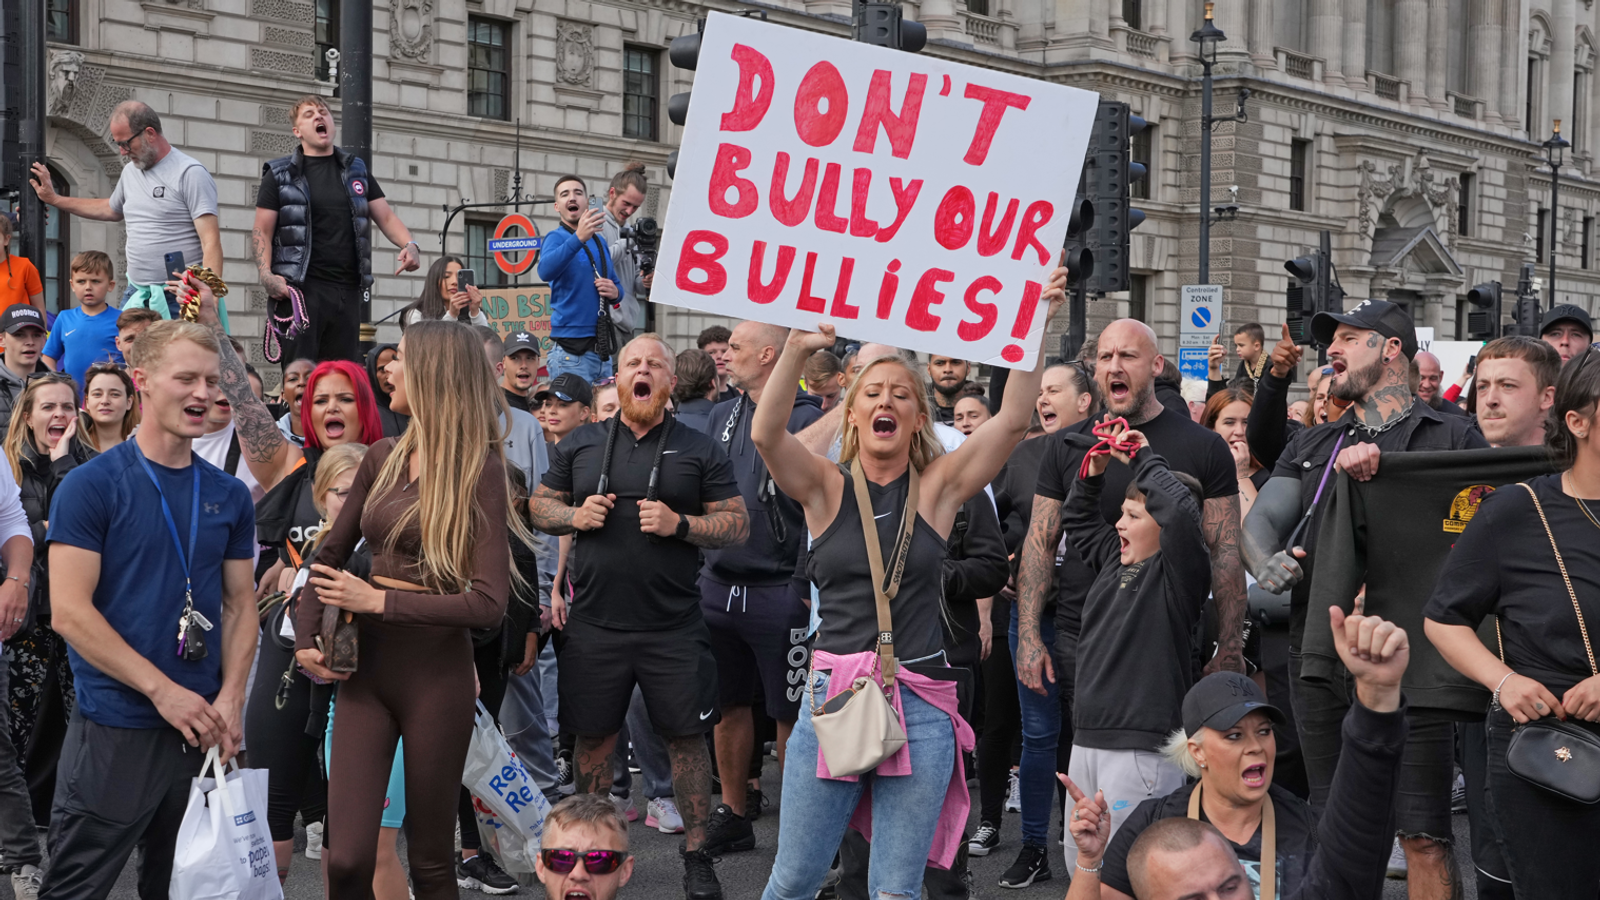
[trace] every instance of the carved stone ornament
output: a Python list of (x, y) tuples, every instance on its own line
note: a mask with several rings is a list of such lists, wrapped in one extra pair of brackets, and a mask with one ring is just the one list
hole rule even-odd
[(1404, 179), (1402, 166), (1397, 163), (1389, 165), (1385, 174), (1380, 174), (1376, 163), (1370, 159), (1361, 161), (1358, 167), (1360, 182), (1358, 189), (1359, 210), (1358, 217), (1363, 233), (1370, 235), (1372, 225), (1387, 199)]
[(588, 24), (560, 22), (557, 29), (556, 60), (558, 77), (563, 83), (580, 86), (589, 86), (592, 81), (594, 53), (592, 27)]
[(1401, 199), (1415, 197), (1424, 199), (1434, 213), (1439, 233), (1447, 239), (1454, 237), (1457, 231), (1460, 183), (1457, 177), (1435, 173), (1425, 154), (1420, 150), (1414, 159), (1389, 164), (1384, 172), (1380, 173), (1378, 164), (1372, 160), (1362, 160), (1357, 166), (1360, 178), (1357, 194), (1359, 203), (1358, 220), (1362, 234), (1370, 238), (1391, 196)]
[(421, 62), (427, 62), (433, 49), (434, 39), (435, 0), (391, 0), (389, 33), (391, 55)]
[(49, 93), (48, 114), (54, 116), (65, 116), (71, 109), (77, 94), (78, 80), (83, 68), (84, 56), (80, 51), (60, 50), (51, 50), (49, 54), (48, 67), (48, 89)]

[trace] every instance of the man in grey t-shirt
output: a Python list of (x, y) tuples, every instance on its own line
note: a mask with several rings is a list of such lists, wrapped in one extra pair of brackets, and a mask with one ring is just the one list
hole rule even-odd
[(160, 118), (147, 104), (130, 100), (117, 105), (109, 119), (110, 137), (128, 161), (109, 200), (58, 195), (43, 163), (33, 164), (31, 182), (41, 201), (73, 215), (101, 221), (125, 221), (126, 229), (127, 287), (119, 307), (148, 306), (168, 317), (175, 317), (176, 305), (160, 288), (170, 277), (163, 264), (167, 253), (181, 252), (187, 264), (200, 263), (220, 273), (223, 262), (215, 181), (202, 164), (175, 148), (163, 136)]

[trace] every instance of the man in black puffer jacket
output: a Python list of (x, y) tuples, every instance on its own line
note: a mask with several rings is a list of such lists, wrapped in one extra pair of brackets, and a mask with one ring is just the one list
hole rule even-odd
[(334, 121), (324, 99), (307, 95), (296, 102), (289, 117), (300, 146), (292, 154), (266, 162), (257, 198), (252, 243), (261, 281), (271, 298), (274, 317), (289, 316), (291, 286), (303, 295), (309, 327), (293, 339), (284, 338), (283, 363), (303, 357), (319, 361), (338, 359), (360, 361), (359, 328), (363, 303), (369, 301), (372, 282), (370, 228), (374, 224), (400, 249), (396, 273), (418, 269), (421, 254), (409, 231), (385, 199), (382, 189), (368, 171), (365, 161), (334, 145)]

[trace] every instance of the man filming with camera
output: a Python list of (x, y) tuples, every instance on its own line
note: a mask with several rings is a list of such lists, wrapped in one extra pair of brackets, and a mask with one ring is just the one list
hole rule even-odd
[(644, 331), (644, 300), (652, 286), (659, 236), (655, 218), (641, 217), (632, 228), (626, 223), (645, 204), (647, 187), (644, 162), (630, 162), (611, 180), (604, 208), (606, 214), (601, 233), (610, 250), (617, 282), (623, 289), (623, 300), (612, 312), (612, 323), (617, 335), (616, 346), (622, 346)]

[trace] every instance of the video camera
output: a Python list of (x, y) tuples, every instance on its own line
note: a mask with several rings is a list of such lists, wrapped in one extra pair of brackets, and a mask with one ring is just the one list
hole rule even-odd
[(657, 262), (660, 234), (658, 223), (653, 217), (644, 217), (637, 220), (636, 224), (622, 227), (619, 231), (620, 238), (632, 241), (639, 260), (641, 275), (647, 275), (653, 272)]

